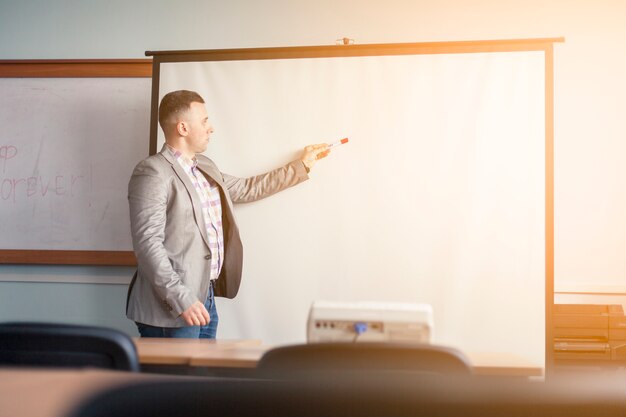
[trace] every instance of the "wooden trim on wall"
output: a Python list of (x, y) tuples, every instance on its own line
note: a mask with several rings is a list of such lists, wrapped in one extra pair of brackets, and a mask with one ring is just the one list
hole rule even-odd
[(10, 264), (51, 265), (55, 264), (62, 265), (96, 265), (136, 266), (137, 262), (133, 251), (91, 251), (69, 250), (0, 250), (0, 264)]
[[(567, 294), (586, 295), (618, 296), (622, 296), (626, 295), (626, 285), (606, 284), (599, 284), (595, 282), (569, 282), (565, 281), (555, 285), (554, 293), (561, 295)], [(626, 282), (626, 278), (624, 278), (624, 282)]]
[(98, 77), (151, 77), (152, 73), (152, 59), (108, 59), (106, 60), (0, 60), (0, 77), (5, 78), (58, 78), (65, 77), (69, 78)]

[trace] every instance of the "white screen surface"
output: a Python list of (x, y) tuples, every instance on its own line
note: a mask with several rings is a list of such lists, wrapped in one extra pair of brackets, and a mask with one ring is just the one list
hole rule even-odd
[[(543, 364), (545, 347), (545, 80), (543, 52), (488, 53), (194, 62), (161, 64), (159, 96), (176, 89), (192, 89), (203, 95), (215, 132), (206, 154), (226, 173), (241, 176), (255, 175), (297, 158), (305, 145), (349, 137), (350, 142), (333, 150), (330, 156), (314, 166), (310, 181), (265, 200), (236, 207), (244, 246), (244, 276), (240, 293), (235, 300), (219, 300), (220, 323), (219, 338), (258, 338), (269, 344), (304, 342), (308, 310), (313, 300), (415, 302), (432, 304), (434, 312), (433, 342), (453, 346), (468, 352), (512, 352)], [(158, 149), (164, 143), (159, 131)]]

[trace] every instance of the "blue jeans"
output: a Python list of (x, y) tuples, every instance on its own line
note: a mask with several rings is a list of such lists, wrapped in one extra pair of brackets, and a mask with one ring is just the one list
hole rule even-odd
[(208, 325), (204, 326), (189, 326), (177, 328), (159, 327), (152, 326), (136, 322), (141, 337), (145, 337), (188, 338), (215, 339), (217, 331), (218, 323), (219, 319), (215, 303), (213, 285), (210, 285), (209, 293), (204, 304), (210, 316), (210, 321)]

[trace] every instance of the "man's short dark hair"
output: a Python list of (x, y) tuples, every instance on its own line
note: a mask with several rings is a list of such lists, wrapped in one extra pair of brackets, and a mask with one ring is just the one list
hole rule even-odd
[(162, 99), (159, 108), (159, 116), (158, 114), (159, 123), (164, 131), (166, 131), (166, 125), (172, 122), (176, 116), (188, 110), (192, 102), (205, 103), (202, 97), (197, 92), (186, 90), (177, 90), (166, 94)]

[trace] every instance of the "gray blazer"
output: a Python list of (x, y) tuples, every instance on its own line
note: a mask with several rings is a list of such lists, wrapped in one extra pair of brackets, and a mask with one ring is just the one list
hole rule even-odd
[[(135, 168), (129, 183), (128, 194), (133, 245), (138, 263), (138, 268), (129, 287), (127, 299), (127, 317), (137, 322), (160, 327), (181, 327), (187, 325), (179, 315), (197, 301), (205, 302), (209, 290), (210, 254), (206, 229), (202, 215), (201, 203), (193, 185), (184, 171), (164, 147), (160, 152), (141, 161)], [(216, 182), (220, 188), (223, 222), (225, 252), (223, 266), (215, 287), (215, 295), (230, 298), (236, 297), (240, 284), (242, 269), (242, 246), (232, 204), (250, 202), (264, 198), (308, 179), (303, 163), (297, 160), (277, 169), (261, 175), (248, 178), (239, 178), (222, 173), (212, 161), (203, 155), (197, 155), (198, 166), (202, 173)]]

